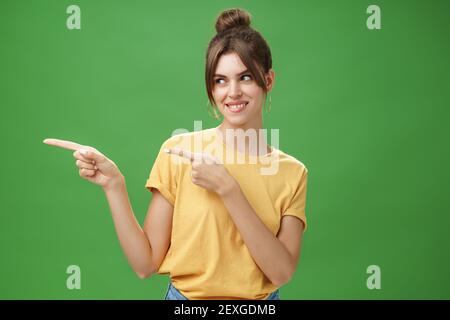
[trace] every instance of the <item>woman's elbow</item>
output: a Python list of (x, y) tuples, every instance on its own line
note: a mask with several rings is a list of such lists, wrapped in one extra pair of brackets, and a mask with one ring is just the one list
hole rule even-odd
[(151, 269), (149, 270), (139, 271), (135, 271), (136, 275), (141, 279), (146, 279), (153, 275), (156, 271), (155, 269)]
[(288, 270), (281, 271), (277, 274), (271, 277), (270, 280), (274, 286), (275, 285), (276, 287), (280, 287), (288, 283), (292, 278), (294, 274), (295, 270), (296, 269), (290, 268), (286, 269)]
[(150, 277), (153, 273), (154, 272), (136, 272), (137, 276), (141, 279), (142, 279), (142, 280)]
[(281, 287), (287, 283), (291, 280), (291, 276), (287, 275), (288, 276), (281, 275), (276, 277), (275, 276), (272, 280), (271, 278), (271, 283), (277, 287)]

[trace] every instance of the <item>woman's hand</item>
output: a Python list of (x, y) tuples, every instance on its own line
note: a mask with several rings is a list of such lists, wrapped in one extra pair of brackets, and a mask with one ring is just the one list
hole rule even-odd
[(123, 176), (115, 163), (93, 147), (81, 145), (74, 142), (56, 139), (45, 139), (43, 143), (63, 148), (70, 150), (74, 150), (73, 156), (77, 159), (75, 163), (79, 170), (79, 175), (83, 178), (93, 183), (101, 186), (105, 190), (114, 188), (125, 182)]
[(191, 161), (191, 179), (193, 183), (208, 190), (212, 191), (222, 196), (223, 195), (228, 192), (234, 187), (236, 182), (233, 177), (229, 174), (227, 170), (220, 162), (217, 158), (207, 153), (195, 153), (177, 148), (171, 148), (167, 149), (164, 149), (164, 152), (186, 158)]

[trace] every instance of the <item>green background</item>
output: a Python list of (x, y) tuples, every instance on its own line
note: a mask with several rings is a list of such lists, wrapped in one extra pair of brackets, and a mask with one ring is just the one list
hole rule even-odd
[[(123, 1), (10, 1), (0, 3), (0, 78), (1, 132), (0, 299), (162, 299), (169, 277), (157, 275), (142, 281), (133, 273), (119, 245), (105, 196), (100, 188), (79, 177), (72, 152), (44, 145), (43, 138), (59, 138), (93, 146), (115, 161), (126, 178), (128, 190), (135, 215), (143, 222), (151, 197), (144, 185), (161, 144), (177, 128), (193, 129), (194, 120), (202, 120), (205, 128), (219, 125), (207, 112), (204, 73), (204, 57), (217, 15), (221, 10), (236, 6), (247, 9), (252, 14), (254, 27), (261, 31), (271, 46), (277, 80), (272, 95), (272, 111), (265, 115), (265, 127), (280, 129), (280, 148), (303, 162), (309, 169), (307, 204), (309, 228), (305, 234), (300, 263), (293, 280), (281, 289), (281, 299), (450, 299), (449, 173), (450, 31), (450, 1)], [(380, 5), (382, 30), (368, 30), (366, 8), (371, 4)], [(81, 30), (68, 30), (66, 7), (75, 3), (81, 7)], [(81, 268), (81, 290), (68, 290), (66, 268), (73, 263)], [(368, 265), (378, 265), (381, 269), (381, 290), (369, 290), (366, 285)]]

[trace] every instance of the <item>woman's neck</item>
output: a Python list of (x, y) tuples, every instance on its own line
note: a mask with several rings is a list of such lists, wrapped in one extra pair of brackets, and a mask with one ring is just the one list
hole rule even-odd
[(262, 121), (253, 124), (238, 126), (230, 124), (224, 120), (216, 129), (221, 132), (224, 142), (229, 146), (233, 146), (240, 152), (254, 156), (258, 155), (261, 156), (272, 152), (272, 148), (267, 145), (266, 134), (262, 127)]

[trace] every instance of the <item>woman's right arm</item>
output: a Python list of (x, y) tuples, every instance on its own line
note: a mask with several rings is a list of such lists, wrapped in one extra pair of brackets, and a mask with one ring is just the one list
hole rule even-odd
[(131, 266), (136, 274), (142, 279), (147, 278), (157, 271), (165, 256), (170, 245), (170, 240), (172, 225), (172, 220), (173, 206), (155, 189), (153, 193), (153, 197), (150, 203), (143, 229), (140, 226), (133, 213), (127, 192), (124, 178), (123, 181), (117, 184), (112, 188), (104, 188), (105, 194), (109, 204), (116, 231), (122, 248)]
[(78, 144), (74, 142), (56, 139), (44, 139), (44, 143), (50, 145), (75, 151), (73, 155), (77, 159), (76, 164), (79, 169), (79, 176), (103, 188), (110, 207), (111, 212), (116, 231), (122, 248), (132, 268), (140, 278), (146, 278), (157, 271), (165, 256), (170, 245), (172, 222), (173, 206), (161, 194), (157, 189), (153, 189), (153, 197), (148, 210), (144, 228), (140, 226), (134, 215), (129, 199), (124, 178), (116, 164), (95, 148)]

